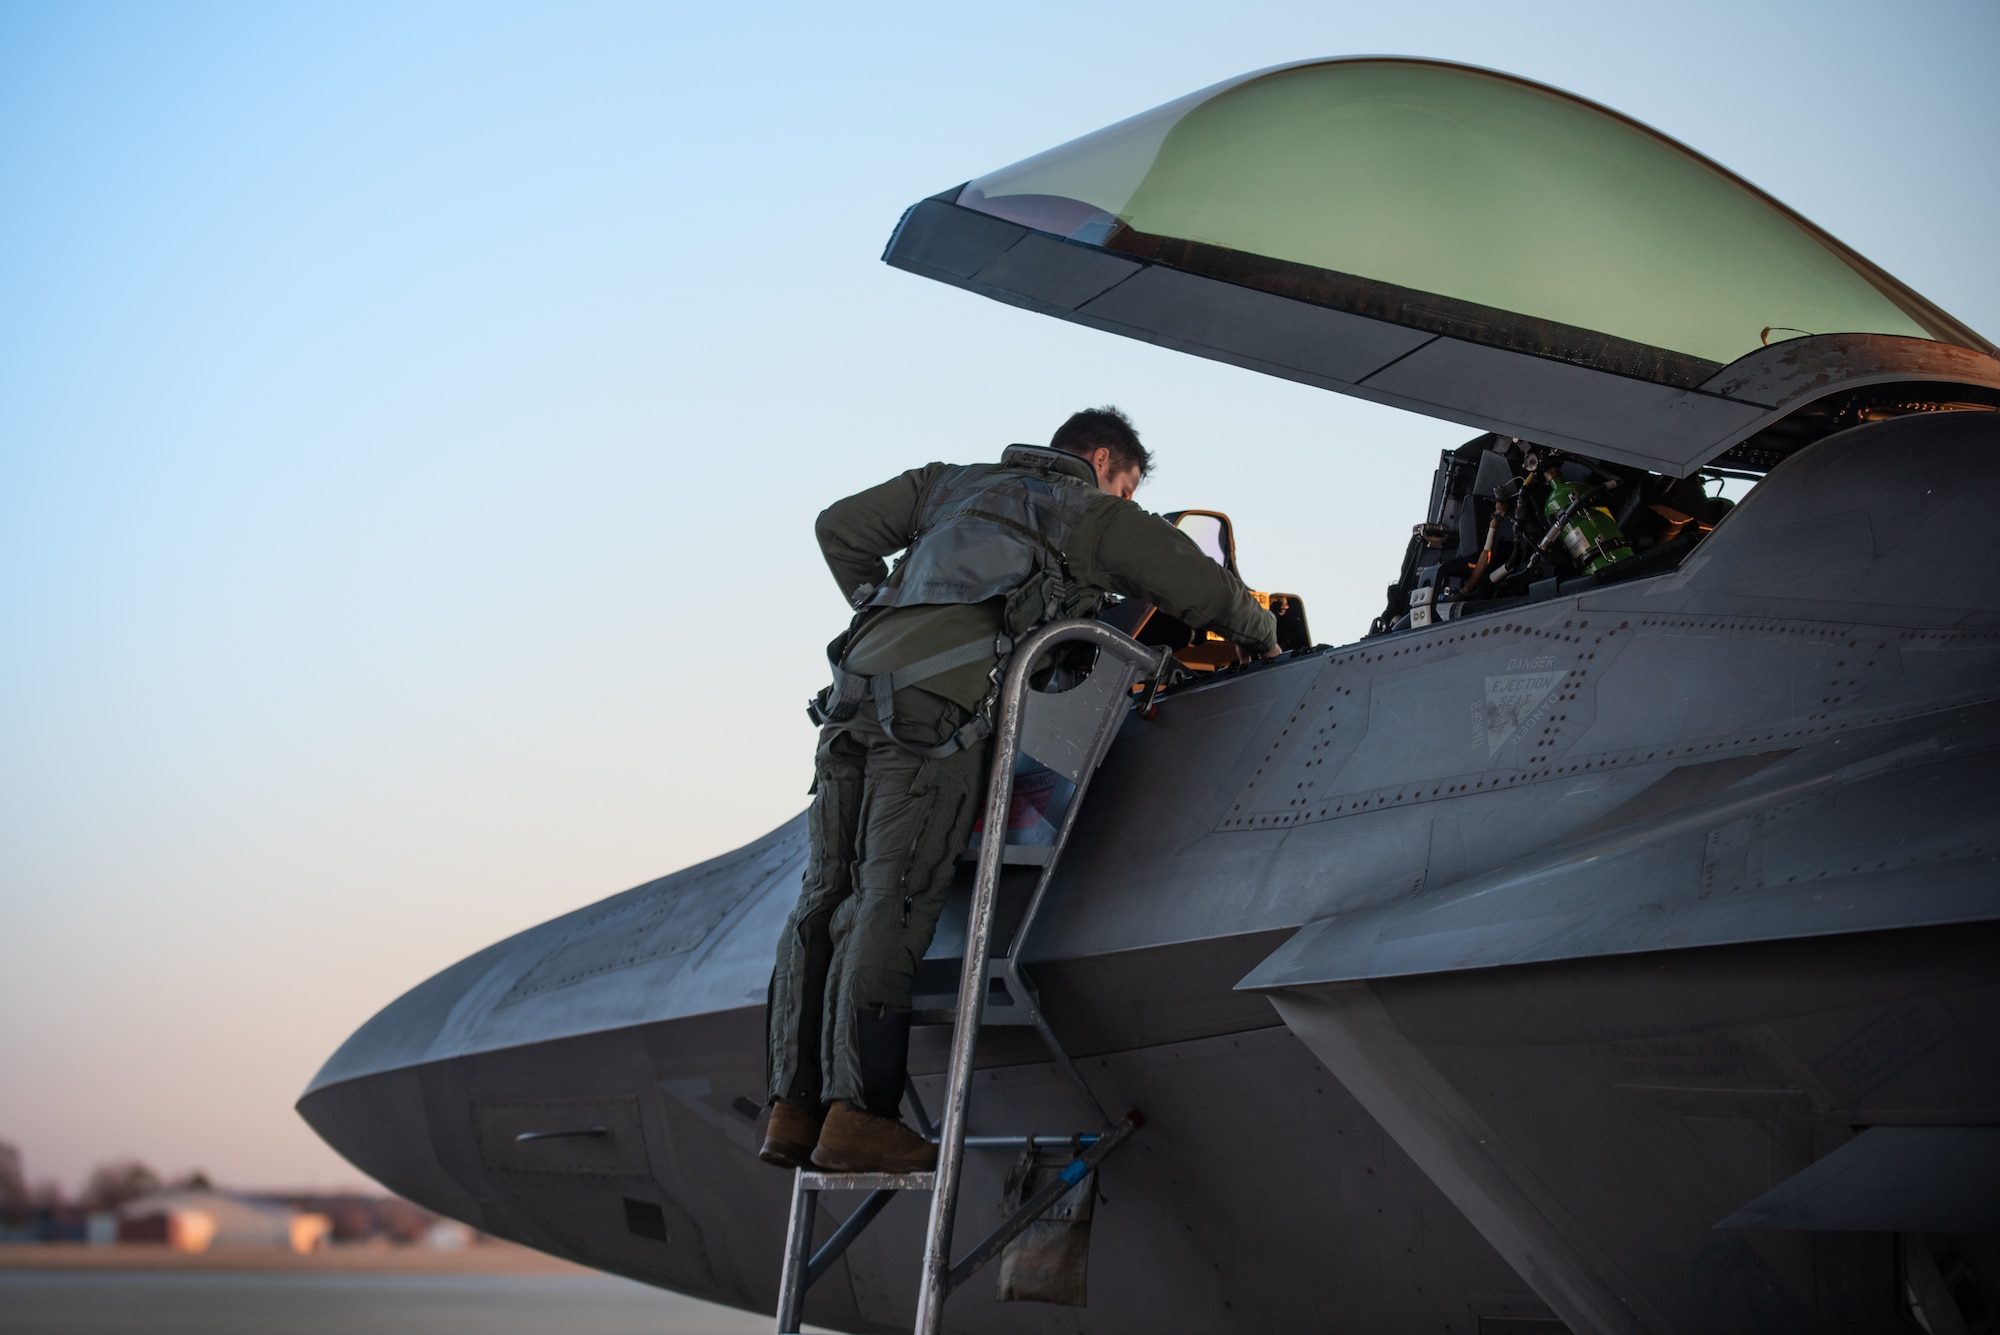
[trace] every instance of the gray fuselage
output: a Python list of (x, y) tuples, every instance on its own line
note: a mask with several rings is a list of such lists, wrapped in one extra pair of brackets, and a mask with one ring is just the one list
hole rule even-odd
[[(2000, 1122), (2000, 817), (2000, 587), (1986, 558), (2000, 519), (2000, 413), (1946, 411), (1854, 427), (1789, 457), (1673, 572), (1224, 673), (1168, 695), (1153, 719), (1130, 718), (1099, 775), (1026, 957), (1054, 1027), (1107, 1108), (1143, 1108), (1146, 1128), (1102, 1174), (1086, 1310), (998, 1303), (980, 1280), (952, 1300), (949, 1326), (970, 1331), (1473, 1331), (1505, 1319), (1629, 1331), (1901, 1330), (1898, 1232), (1914, 1227), (1714, 1227), (1870, 1127)], [(387, 1187), (477, 1228), (660, 1286), (767, 1312), (774, 1302), (790, 1182), (755, 1159), (764, 1089), (762, 1018), (774, 943), (799, 882), (805, 842), (797, 819), (743, 849), (543, 924), (445, 969), (372, 1018), (325, 1064), (299, 1104), (319, 1134)], [(924, 1203), (899, 1199), (809, 1296), (808, 1321), (856, 1332), (907, 1329), (914, 1305)], [(1076, 1096), (1025, 1030), (988, 1030), (970, 1107), (973, 1132), (1081, 1126)], [(1006, 1154), (972, 1154), (960, 1235), (999, 1207)], [(920, 1033), (912, 1068), (933, 1097), (944, 1039)], [(947, 972), (962, 931), (948, 912), (930, 961)], [(521, 1142), (520, 1132), (579, 1127), (605, 1133)]]

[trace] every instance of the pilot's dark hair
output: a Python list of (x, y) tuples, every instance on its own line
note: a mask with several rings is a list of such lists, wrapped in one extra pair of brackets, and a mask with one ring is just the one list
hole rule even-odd
[(1141, 444), (1138, 433), (1126, 415), (1115, 406), (1105, 405), (1076, 412), (1056, 430), (1050, 442), (1051, 448), (1087, 458), (1099, 448), (1108, 448), (1111, 452), (1112, 472), (1120, 473), (1136, 467), (1142, 479), (1150, 473), (1153, 461), (1149, 451)]

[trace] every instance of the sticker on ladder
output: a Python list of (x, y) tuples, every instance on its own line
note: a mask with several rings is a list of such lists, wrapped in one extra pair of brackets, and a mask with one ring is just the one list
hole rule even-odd
[[(1016, 761), (1006, 843), (1012, 846), (1045, 847), (1053, 845), (1069, 805), (1078, 789), (1074, 782), (1025, 755), (1019, 755)], [(968, 849), (975, 850), (980, 846), (984, 823), (983, 812), (975, 822)]]

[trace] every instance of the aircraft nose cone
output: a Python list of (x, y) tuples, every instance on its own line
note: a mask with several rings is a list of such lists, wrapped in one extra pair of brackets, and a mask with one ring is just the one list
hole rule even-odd
[(510, 941), (492, 946), (443, 971), (403, 995), (357, 1029), (325, 1063), (297, 1102), (296, 1109), (316, 1133), (352, 1164), (389, 1189), (432, 1210), (480, 1226), (478, 1202), (439, 1163), (425, 1089), (427, 1073), (450, 1019), (514, 943)]
[(297, 1111), (318, 1134), (351, 1163), (391, 1191), (426, 1208), (482, 1228), (484, 1224), (477, 1201), (446, 1173), (436, 1156), (423, 1094), (423, 1069), (407, 1068), (311, 1089), (296, 1104)]
[[(796, 890), (806, 851), (803, 815), (738, 850), (559, 916), (488, 947), (416, 986), (357, 1029), (316, 1074), (296, 1106), (309, 1125), (351, 1163), (399, 1194), (493, 1233), (479, 1217), (488, 1167), (470, 1110), (476, 1094), (464, 1085), (476, 1068), (488, 1082), (485, 1092), (530, 1090), (535, 1098), (592, 1093), (605, 1077), (605, 1052), (591, 1048), (578, 1067), (509, 1064), (499, 1053), (579, 1051), (584, 1040), (698, 1016), (727, 1015), (759, 1027), (775, 942)], [(705, 1077), (707, 1057), (688, 1053), (687, 1078)], [(753, 1035), (744, 1046), (754, 1055), (762, 1046)], [(756, 1090), (762, 1082), (753, 1074), (741, 1087)]]

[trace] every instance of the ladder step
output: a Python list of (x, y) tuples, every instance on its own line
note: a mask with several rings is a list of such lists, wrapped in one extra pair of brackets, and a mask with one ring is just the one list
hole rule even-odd
[(914, 1190), (930, 1191), (935, 1189), (935, 1171), (902, 1174), (882, 1173), (841, 1173), (799, 1170), (799, 1185), (804, 1191), (883, 1190), (895, 1191)]
[[(1045, 845), (1022, 845), (1009, 843), (1003, 847), (1002, 860), (1004, 865), (1046, 866), (1052, 861), (1053, 847)], [(978, 859), (978, 849), (976, 845), (961, 851), (956, 861), (975, 864)]]
[(1084, 1149), (1091, 1148), (1101, 1137), (1098, 1132), (1064, 1135), (1050, 1134), (984, 1135), (968, 1135), (963, 1138), (963, 1145), (968, 1149), (1025, 1151), (1030, 1148), (1057, 1150), (1077, 1145)]
[[(999, 1006), (989, 1005), (981, 1018), (981, 1028), (1023, 1028), (1032, 1026), (1034, 1022), (1025, 1006)], [(918, 1027), (952, 1027), (956, 1021), (955, 1009), (937, 1008), (918, 1008), (911, 1011), (911, 1024)]]

